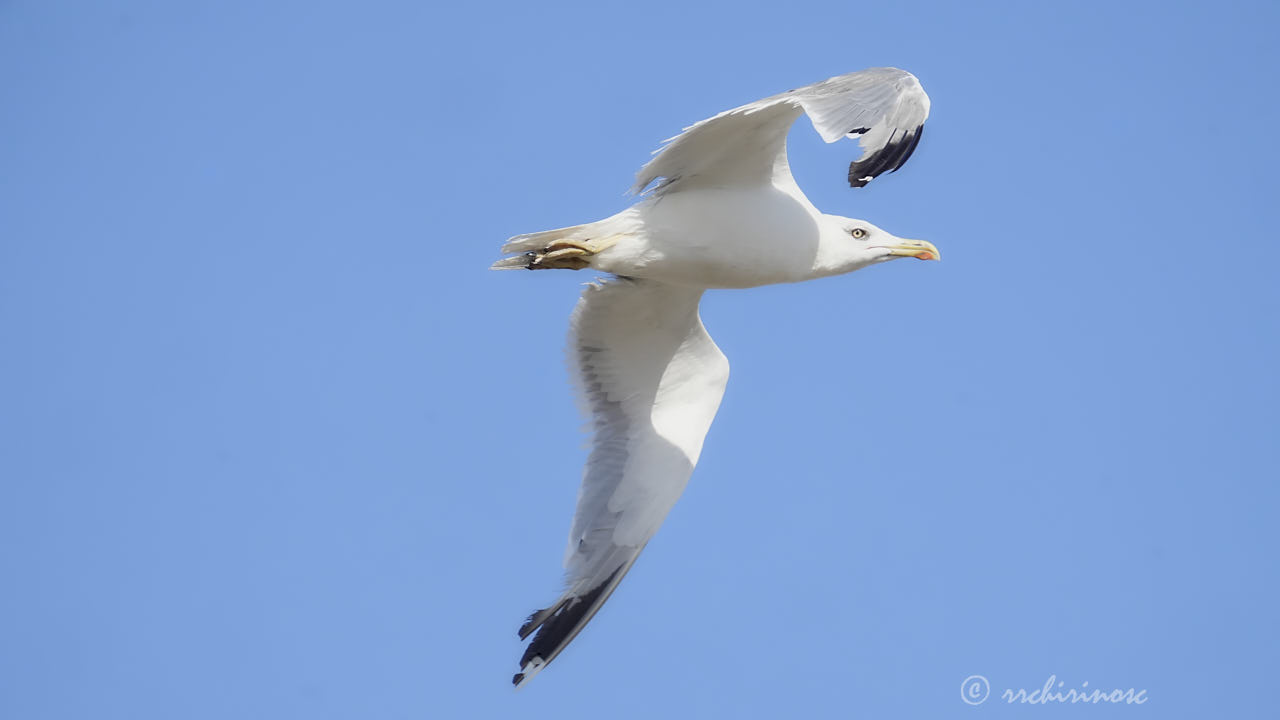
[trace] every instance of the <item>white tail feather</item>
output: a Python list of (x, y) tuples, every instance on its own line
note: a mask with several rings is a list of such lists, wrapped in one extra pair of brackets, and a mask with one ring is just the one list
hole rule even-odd
[(501, 252), (505, 254), (522, 253), (542, 250), (554, 241), (565, 239), (571, 239), (583, 233), (591, 224), (585, 224), (546, 231), (517, 235), (512, 237), (503, 245)]

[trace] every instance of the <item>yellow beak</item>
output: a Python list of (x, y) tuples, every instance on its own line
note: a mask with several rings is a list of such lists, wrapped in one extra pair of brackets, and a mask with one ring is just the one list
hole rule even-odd
[(903, 240), (898, 245), (882, 246), (889, 250), (891, 255), (896, 256), (914, 257), (923, 260), (940, 260), (940, 254), (936, 247), (930, 242), (921, 240)]

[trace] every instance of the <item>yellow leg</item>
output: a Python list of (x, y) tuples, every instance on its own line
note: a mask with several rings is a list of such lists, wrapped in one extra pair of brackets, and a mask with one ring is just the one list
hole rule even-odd
[(578, 241), (565, 239), (553, 241), (540, 252), (529, 253), (528, 269), (568, 269), (579, 270), (590, 266), (590, 257), (616, 244), (619, 239), (617, 235), (595, 240), (589, 239)]

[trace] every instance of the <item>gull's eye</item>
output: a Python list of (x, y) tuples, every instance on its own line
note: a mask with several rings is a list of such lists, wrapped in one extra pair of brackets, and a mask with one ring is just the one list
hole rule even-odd
[(855, 239), (864, 239), (867, 235), (867, 231), (862, 228), (858, 227), (851, 230), (850, 231), (851, 236)]

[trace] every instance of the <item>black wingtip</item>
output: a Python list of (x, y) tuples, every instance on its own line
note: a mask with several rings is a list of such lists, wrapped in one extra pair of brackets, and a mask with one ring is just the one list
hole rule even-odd
[(923, 124), (916, 128), (914, 132), (908, 136), (908, 140), (907, 147), (902, 152), (899, 158), (890, 171), (895, 172), (904, 165), (914, 152), (919, 143), (923, 133)]
[(552, 614), (558, 610), (563, 603), (546, 608), (540, 609), (530, 615), (518, 630), (518, 635), (521, 640), (526, 639), (530, 633), (544, 622)]
[[(549, 664), (582, 629), (608, 597), (634, 561), (634, 557), (631, 561), (617, 568), (601, 583), (589, 591), (579, 596), (570, 596), (549, 608), (534, 612), (518, 631), (522, 639), (533, 633), (533, 639), (526, 648), (519, 662), (521, 669), (526, 671), (531, 661), (539, 658), (539, 667)], [(513, 684), (519, 685), (527, 673), (521, 672), (513, 676)]]
[(855, 188), (864, 187), (873, 179), (886, 172), (894, 172), (903, 166), (916, 149), (923, 131), (923, 124), (904, 134), (895, 141), (896, 130), (887, 144), (866, 160), (850, 162), (848, 177), (849, 185)]

